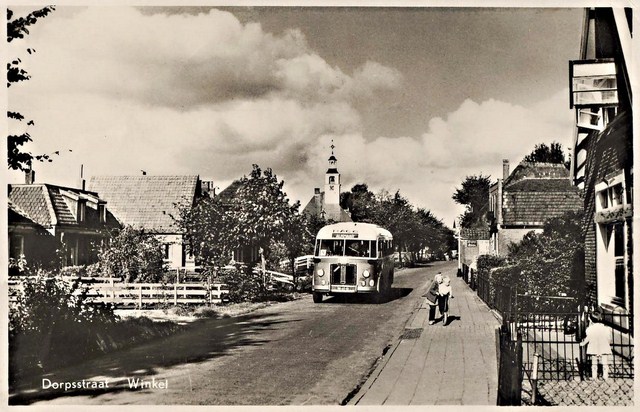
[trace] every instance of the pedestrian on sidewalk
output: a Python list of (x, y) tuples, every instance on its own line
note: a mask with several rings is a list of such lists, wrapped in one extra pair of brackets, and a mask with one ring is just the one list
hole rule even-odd
[(602, 313), (598, 311), (591, 312), (591, 324), (585, 329), (586, 337), (580, 344), (581, 347), (587, 345), (587, 354), (591, 359), (591, 368), (592, 370), (591, 379), (597, 379), (598, 362), (602, 364), (603, 376), (604, 381), (608, 379), (609, 365), (609, 358), (612, 354), (610, 343), (611, 332), (610, 328), (602, 323)]
[(442, 284), (439, 286), (438, 297), (438, 305), (441, 316), (443, 320), (443, 326), (447, 326), (448, 322), (449, 300), (450, 297), (453, 297), (450, 278), (447, 276), (443, 278)]
[(435, 323), (435, 316), (436, 308), (438, 305), (438, 291), (439, 287), (442, 282), (442, 276), (440, 272), (438, 272), (433, 279), (430, 284), (426, 293), (422, 296), (426, 298), (426, 301), (429, 306), (429, 316), (428, 318), (430, 326)]

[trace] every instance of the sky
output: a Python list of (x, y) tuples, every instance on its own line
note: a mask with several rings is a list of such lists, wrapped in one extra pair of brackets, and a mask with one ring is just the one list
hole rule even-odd
[[(417, 207), (426, 208), (450, 227), (463, 209), (450, 198), (467, 176), (482, 174), (495, 179), (502, 176), (502, 159), (509, 159), (512, 169), (539, 143), (559, 142), (566, 148), (573, 139), (573, 114), (569, 107), (568, 60), (578, 59), (583, 15), (582, 9), (435, 8), (205, 7), (61, 7), (32, 27), (27, 38), (9, 43), (8, 56), (19, 57), (33, 78), (8, 88), (8, 109), (21, 112), (36, 125), (10, 122), (9, 132), (29, 132), (34, 141), (26, 148), (34, 154), (59, 152), (50, 163), (35, 163), (36, 181), (77, 187), (82, 164), (85, 178), (95, 175), (154, 175), (197, 174), (220, 189), (251, 171), (252, 164), (275, 170), (291, 200), (300, 200), (304, 208), (316, 187), (322, 187), (333, 140), (344, 192), (357, 183), (367, 183), (372, 191), (399, 191)], [(9, 171), (9, 182), (22, 183), (23, 175)]]

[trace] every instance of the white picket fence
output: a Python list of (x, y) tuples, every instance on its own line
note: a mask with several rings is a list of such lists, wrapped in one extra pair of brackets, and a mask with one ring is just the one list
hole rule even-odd
[[(227, 286), (219, 283), (173, 283), (169, 284), (155, 283), (127, 283), (113, 278), (87, 277), (89, 278), (61, 277), (66, 281), (73, 281), (78, 279), (87, 287), (88, 297), (97, 302), (111, 303), (121, 306), (130, 306), (140, 308), (146, 305), (165, 303), (172, 304), (219, 304), (227, 302), (225, 295), (229, 293)], [(22, 287), (21, 279), (9, 279), (9, 302), (16, 302), (17, 293)]]

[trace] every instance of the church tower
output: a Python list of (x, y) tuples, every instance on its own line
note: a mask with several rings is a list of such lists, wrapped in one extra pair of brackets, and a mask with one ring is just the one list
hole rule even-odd
[(339, 205), (340, 201), (340, 193), (341, 189), (340, 176), (336, 165), (337, 159), (334, 154), (334, 149), (335, 147), (332, 140), (331, 149), (331, 155), (328, 160), (329, 162), (329, 167), (325, 175), (324, 200), (325, 205)]

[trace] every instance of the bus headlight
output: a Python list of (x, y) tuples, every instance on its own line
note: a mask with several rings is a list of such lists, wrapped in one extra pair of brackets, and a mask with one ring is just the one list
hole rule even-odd
[(368, 278), (370, 276), (370, 272), (368, 270), (364, 270), (363, 272), (363, 276), (364, 278)]
[(372, 288), (375, 284), (375, 283), (373, 279), (372, 278), (369, 282), (369, 284)]
[(318, 269), (317, 271), (317, 275), (320, 277), (322, 277), (324, 274), (324, 270), (322, 269)]

